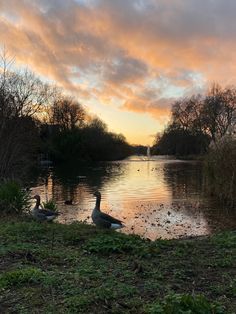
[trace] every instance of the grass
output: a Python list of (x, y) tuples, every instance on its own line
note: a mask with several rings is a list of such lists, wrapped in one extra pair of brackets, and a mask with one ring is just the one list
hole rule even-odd
[(163, 314), (171, 314), (196, 313), (207, 314), (209, 313), (220, 314), (225, 312), (223, 307), (217, 304), (212, 304), (207, 301), (206, 298), (201, 295), (194, 296), (187, 294), (173, 294), (168, 296), (161, 302), (156, 303), (147, 306), (147, 310), (150, 314), (154, 314), (158, 313)]
[(211, 237), (180, 240), (159, 240), (151, 242), (132, 235), (128, 236), (117, 232), (99, 230), (93, 226), (77, 223), (69, 225), (38, 223), (27, 217), (19, 218), (2, 218), (0, 224), (0, 313), (138, 313), (156, 313), (171, 314), (186, 313), (205, 314), (236, 313), (236, 232), (221, 233)]

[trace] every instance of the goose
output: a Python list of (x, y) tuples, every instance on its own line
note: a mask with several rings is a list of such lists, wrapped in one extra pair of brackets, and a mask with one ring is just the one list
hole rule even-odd
[(67, 200), (65, 200), (64, 203), (66, 205), (73, 205), (73, 200), (71, 199)]
[(96, 204), (94, 209), (93, 209), (91, 217), (92, 217), (92, 220), (97, 227), (104, 228), (119, 229), (124, 227), (121, 220), (115, 218), (107, 214), (100, 211), (101, 193), (97, 191), (93, 194), (96, 198)]
[[(40, 196), (38, 195), (36, 195), (32, 198), (37, 200), (35, 206), (32, 211), (33, 217), (41, 221), (51, 221), (55, 219), (59, 214), (60, 213), (56, 212), (46, 209), (42, 208), (40, 201)], [(40, 208), (41, 205), (41, 210)]]

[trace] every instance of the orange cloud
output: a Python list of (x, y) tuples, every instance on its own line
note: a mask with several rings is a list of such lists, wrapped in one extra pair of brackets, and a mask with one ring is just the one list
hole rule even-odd
[(121, 108), (124, 110), (132, 111), (140, 113), (144, 113), (149, 114), (155, 118), (160, 121), (164, 121), (166, 122), (170, 117), (170, 110), (171, 104), (173, 101), (173, 99), (155, 99), (150, 101), (150, 99), (143, 97), (141, 97), (137, 96), (126, 101)]
[(45, 77), (56, 82), (69, 91), (78, 95), (82, 100), (91, 99), (112, 105), (115, 99), (122, 103), (121, 110), (125, 110), (149, 114), (155, 118), (168, 117), (172, 98), (183, 95), (208, 80), (212, 80), (224, 83), (236, 84), (236, 71), (235, 40), (236, 24), (234, 15), (236, 4), (235, 0), (227, 0), (227, 4), (222, 0), (210, 1), (196, 0), (152, 0), (148, 1), (140, 0), (123, 0), (115, 1), (107, 0), (79, 1), (71, 0), (65, 1), (27, 0), (23, 1), (13, 0), (0, 0), (0, 41), (20, 64), (26, 64), (36, 72)]

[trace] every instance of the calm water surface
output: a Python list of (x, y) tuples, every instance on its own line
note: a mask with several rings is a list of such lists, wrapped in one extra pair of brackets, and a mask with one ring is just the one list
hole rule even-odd
[[(226, 208), (220, 207), (216, 200), (205, 195), (202, 179), (202, 167), (200, 162), (175, 160), (170, 158), (153, 156), (149, 159), (144, 156), (133, 156), (123, 161), (104, 163), (99, 163), (88, 166), (68, 166), (64, 168), (45, 168), (32, 187), (32, 194), (40, 194), (43, 201), (53, 198), (56, 202), (61, 213), (59, 221), (63, 223), (69, 223), (75, 221), (84, 221), (91, 223), (91, 212), (95, 204), (94, 191), (99, 190), (102, 195), (101, 209), (105, 212), (124, 221), (126, 226), (121, 232), (138, 234), (149, 239), (163, 238), (167, 239), (209, 234), (224, 229), (232, 229), (236, 227), (236, 210), (230, 211)], [(73, 199), (73, 205), (64, 205), (65, 200)]]

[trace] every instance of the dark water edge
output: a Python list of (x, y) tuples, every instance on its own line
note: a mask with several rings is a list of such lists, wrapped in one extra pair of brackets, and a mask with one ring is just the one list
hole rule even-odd
[[(55, 167), (47, 167), (41, 168), (40, 172), (31, 182), (32, 193), (37, 193), (41, 195), (43, 200), (53, 198), (56, 202), (61, 213), (59, 221), (63, 223), (69, 223), (75, 221), (84, 221), (91, 223), (90, 215), (95, 203), (93, 192), (98, 189), (102, 194), (102, 210), (114, 216), (123, 220), (126, 226), (121, 232), (134, 233), (151, 239), (162, 238), (177, 238), (210, 234), (220, 230), (231, 230), (236, 228), (236, 210), (220, 204), (217, 199), (208, 195), (204, 184), (202, 163), (198, 161), (177, 160), (167, 156), (153, 156), (149, 159), (145, 156), (132, 156), (122, 161), (72, 164)], [(64, 205), (65, 200), (73, 200), (73, 206)]]

